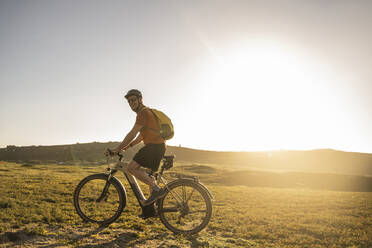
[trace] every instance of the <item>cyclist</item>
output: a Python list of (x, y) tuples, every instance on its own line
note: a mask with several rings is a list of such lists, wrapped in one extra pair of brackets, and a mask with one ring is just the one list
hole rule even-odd
[[(149, 197), (144, 203), (145, 206), (148, 206), (164, 195), (165, 191), (158, 186), (154, 178), (149, 176), (143, 168), (148, 168), (154, 171), (158, 170), (160, 162), (165, 152), (165, 141), (159, 134), (160, 127), (155, 117), (149, 108), (144, 105), (141, 92), (136, 89), (130, 89), (125, 96), (132, 110), (137, 113), (136, 121), (132, 129), (125, 137), (119, 146), (111, 151), (116, 154), (122, 150), (126, 150), (131, 147), (143, 141), (145, 146), (139, 150), (127, 167), (127, 171), (141, 181), (148, 185), (150, 188), (151, 195)], [(105, 155), (110, 154), (106, 150)], [(146, 217), (143, 213), (142, 217)]]

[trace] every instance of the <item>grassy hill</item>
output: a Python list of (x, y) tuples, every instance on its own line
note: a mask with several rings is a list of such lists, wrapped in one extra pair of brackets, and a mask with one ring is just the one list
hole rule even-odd
[[(196, 174), (212, 184), (221, 182), (225, 185), (241, 185), (259, 187), (284, 188), (304, 188), (349, 191), (372, 192), (372, 154), (354, 153), (331, 150), (291, 151), (245, 152), (224, 152), (208, 151), (172, 146), (168, 146), (166, 154), (176, 154), (176, 160), (184, 172)], [(112, 142), (104, 143), (94, 142), (82, 144), (47, 146), (34, 146), (20, 147), (10, 146), (0, 150), (0, 160), (28, 165), (49, 163), (91, 166), (102, 165), (106, 161), (103, 153), (106, 148), (112, 148), (117, 146), (119, 142)], [(131, 149), (125, 153), (125, 159), (129, 161), (141, 146), (141, 145)]]
[[(191, 236), (175, 235), (166, 229), (158, 218), (143, 220), (136, 216), (141, 212), (134, 195), (120, 173), (116, 175), (124, 184), (128, 193), (128, 204), (121, 216), (116, 222), (107, 227), (100, 227), (94, 224), (84, 223), (75, 212), (72, 201), (72, 196), (74, 189), (80, 180), (90, 174), (104, 172), (105, 165), (88, 166), (47, 164), (25, 165), (0, 161), (0, 221), (0, 247), (164, 247), (250, 247), (254, 248), (273, 247), (289, 247), (293, 248), (308, 247), (314, 248), (333, 247), (356, 247), (363, 248), (372, 247), (372, 192), (346, 192), (308, 189), (304, 188), (269, 188), (264, 185), (254, 187), (240, 186), (233, 182), (217, 180), (225, 171), (217, 165), (202, 165), (179, 162), (167, 173), (167, 177), (172, 177), (172, 173), (199, 174), (202, 178), (202, 182), (210, 189), (214, 196), (212, 220), (202, 232)], [(236, 173), (241, 180), (249, 182), (253, 178), (245, 174), (232, 171), (225, 175), (229, 177)], [(257, 182), (270, 182), (270, 175), (276, 173), (270, 173)], [(261, 172), (255, 176), (263, 176), (266, 172)]]
[[(352, 175), (372, 175), (372, 154), (337, 151), (328, 149), (322, 150), (298, 151), (279, 151), (257, 152), (220, 152), (199, 150), (172, 146), (167, 146), (167, 153), (176, 155), (176, 160), (189, 163), (213, 164), (229, 170), (240, 170), (245, 169), (266, 171), (285, 172), (330, 173)], [(88, 164), (101, 163), (105, 160), (103, 152), (107, 147), (112, 148), (118, 145), (118, 142), (112, 142), (104, 143), (95, 142), (91, 143), (66, 145), (46, 146), (30, 146), (22, 147), (10, 146), (0, 149), (0, 160), (14, 162), (52, 162), (75, 163), (84, 163)], [(126, 159), (130, 159), (140, 147), (134, 147), (127, 152)]]
[[(190, 236), (174, 235), (164, 228), (158, 219), (142, 220), (136, 217), (140, 212), (135, 199), (122, 175), (118, 175), (128, 190), (128, 206), (119, 219), (108, 227), (104, 228), (82, 222), (75, 212), (72, 202), (72, 192), (80, 180), (89, 174), (103, 172), (105, 168), (103, 152), (107, 147), (114, 148), (118, 142), (100, 143), (94, 142), (85, 144), (49, 146), (8, 147), (0, 150), (0, 160), (14, 162), (0, 162), (0, 193), (3, 197), (0, 201), (0, 247), (54, 247), (58, 246), (71, 247), (278, 247), (371, 247), (372, 241), (370, 235), (372, 224), (371, 206), (372, 182), (372, 165), (372, 154), (351, 153), (331, 150), (253, 152), (223, 152), (205, 151), (187, 148), (168, 146), (167, 153), (177, 155), (175, 166), (166, 174), (171, 178), (178, 174), (185, 174), (198, 177), (211, 190), (215, 197), (213, 217), (206, 229), (197, 235)], [(134, 147), (125, 154), (125, 159), (129, 160), (140, 147)]]
[(227, 168), (237, 169), (248, 168), (256, 170), (285, 171), (310, 172), (315, 173), (332, 173), (358, 175), (372, 175), (372, 154), (346, 152), (327, 149), (323, 150), (297, 151), (277, 151), (255, 152), (224, 152), (204, 151), (192, 149), (175, 147), (169, 147), (168, 151), (177, 155), (177, 160), (198, 163), (216, 164), (221, 165)]

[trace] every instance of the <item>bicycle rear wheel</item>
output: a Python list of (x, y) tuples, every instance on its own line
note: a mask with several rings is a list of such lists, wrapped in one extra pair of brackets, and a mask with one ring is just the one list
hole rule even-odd
[(212, 205), (211, 200), (206, 190), (197, 183), (190, 180), (178, 180), (170, 183), (168, 186), (169, 190), (165, 196), (158, 201), (158, 210), (159, 216), (163, 224), (170, 230), (175, 233), (194, 234), (204, 229), (211, 219), (212, 211)]
[(74, 205), (78, 214), (84, 221), (97, 223), (100, 224), (109, 224), (115, 221), (121, 214), (126, 204), (126, 195), (125, 190), (121, 183), (114, 177), (111, 178), (110, 182), (107, 182), (108, 174), (94, 174), (83, 179), (77, 186), (74, 192)]

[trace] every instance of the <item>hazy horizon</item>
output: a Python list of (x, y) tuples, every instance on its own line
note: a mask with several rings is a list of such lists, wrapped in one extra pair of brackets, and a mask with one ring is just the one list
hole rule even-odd
[(145, 105), (160, 109), (170, 116), (175, 126), (175, 137), (167, 144), (197, 149), (219, 151), (254, 151), (330, 149), (353, 152), (372, 153), (372, 70), (372, 32), (372, 1), (206, 1), (73, 1), (4, 1), (0, 3), (0, 146), (52, 145), (96, 142), (121, 141), (134, 124), (135, 116), (123, 98), (124, 93), (131, 88), (138, 88), (143, 92)]
[[(354, 153), (371, 154), (372, 156), (372, 153), (366, 152), (347, 151), (329, 148), (325, 148), (305, 149), (284, 149), (262, 150), (215, 150), (199, 148), (190, 147), (190, 146), (173, 145), (169, 145), (169, 146), (182, 148), (201, 151), (212, 152), (233, 152), (240, 153), (238, 152), (247, 153), (245, 152), (250, 153), (250, 152), (255, 153), (255, 152), (259, 153), (263, 153), (267, 152), (269, 157), (271, 152), (302, 152), (300, 151), (307, 152), (316, 151), (329, 150), (339, 152), (349, 152)], [(61, 146), (81, 144), (89, 144), (97, 142), (98, 143), (105, 143), (116, 142), (118, 143), (122, 141), (108, 141), (104, 142), (100, 141), (92, 141), (90, 142), (79, 142), (67, 144), (53, 144), (47, 145), (43, 144), (23, 145), (14, 145), (17, 147), (22, 147), (53, 146)], [(8, 148), (6, 147), (8, 146), (12, 146), (13, 145), (8, 145), (6, 146), (4, 147), (0, 147), (0, 149)]]

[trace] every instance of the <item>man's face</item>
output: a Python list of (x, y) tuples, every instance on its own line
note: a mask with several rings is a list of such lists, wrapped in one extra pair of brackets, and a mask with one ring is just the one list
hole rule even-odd
[(138, 97), (133, 95), (134, 96), (129, 96), (127, 100), (132, 110), (135, 111), (138, 109), (139, 105), (139, 99)]

